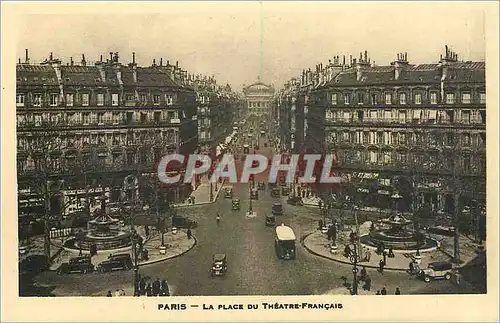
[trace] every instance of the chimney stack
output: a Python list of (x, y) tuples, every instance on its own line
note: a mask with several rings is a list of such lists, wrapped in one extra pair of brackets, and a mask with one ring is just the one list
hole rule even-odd
[(100, 55), (100, 62), (104, 61), (103, 60), (103, 55)]
[(28, 49), (25, 49), (25, 63), (28, 64), (29, 64), (29, 56)]
[(110, 54), (110, 58), (109, 61), (112, 62), (113, 60), (113, 53), (112, 52), (108, 53)]
[(18, 63), (21, 64), (21, 60), (20, 57)]
[(163, 66), (163, 58), (160, 58), (160, 66)]
[(82, 54), (82, 59), (81, 64), (82, 66), (86, 66), (86, 62), (84, 54)]
[(73, 66), (74, 64), (73, 59), (74, 58), (70, 57), (70, 65)]
[(51, 51), (50, 55), (50, 59), (52, 62), (53, 58), (53, 54)]
[(134, 65), (135, 63), (135, 54), (137, 53), (133, 52), (132, 55), (133, 53), (132, 62)]
[(156, 66), (156, 62), (154, 58), (153, 61), (152, 66)]
[(365, 62), (368, 62), (367, 52), (366, 49), (364, 54), (365, 56), (364, 55), (365, 58)]
[(345, 67), (346, 63), (346, 58), (344, 54), (343, 56), (343, 64)]
[(180, 67), (179, 66), (179, 62), (177, 60), (176, 62), (176, 68)]

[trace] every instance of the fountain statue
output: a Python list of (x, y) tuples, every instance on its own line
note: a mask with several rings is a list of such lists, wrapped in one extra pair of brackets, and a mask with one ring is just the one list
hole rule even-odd
[(382, 245), (386, 248), (396, 251), (397, 250), (412, 251), (430, 249), (437, 247), (437, 244), (435, 240), (428, 238), (422, 233), (418, 231), (408, 229), (407, 227), (414, 222), (401, 215), (397, 214), (384, 219), (380, 220), (383, 228), (373, 230), (368, 234), (360, 237), (361, 244), (372, 247), (378, 247)]
[(87, 223), (87, 230), (76, 235), (75, 239), (70, 239), (65, 243), (65, 247), (69, 249), (84, 250), (90, 250), (93, 245), (97, 247), (97, 250), (111, 250), (131, 247), (131, 233), (121, 230), (121, 226), (118, 219), (115, 219), (106, 213), (106, 208), (105, 197), (101, 197), (101, 207), (96, 217)]

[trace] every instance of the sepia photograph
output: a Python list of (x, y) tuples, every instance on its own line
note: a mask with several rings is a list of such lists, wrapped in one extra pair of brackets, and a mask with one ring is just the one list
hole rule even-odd
[[(52, 298), (72, 306), (95, 304), (107, 314), (64, 311), (61, 317), (77, 321), (76, 312), (98, 319), (130, 319), (112, 312), (136, 308), (141, 320), (221, 320), (232, 313), (233, 320), (253, 320), (251, 311), (269, 320), (300, 320), (378, 319), (388, 309), (387, 319), (498, 320), (498, 3), (492, 2), (387, 2), (194, 2), (2, 4), (2, 257), (2, 302), (24, 302), (10, 308), (18, 318), (37, 317), (38, 313), (22, 313), (29, 305)], [(485, 312), (458, 316), (473, 304), (483, 304)], [(356, 298), (373, 313), (359, 313)], [(42, 318), (60, 320), (46, 308)], [(426, 306), (439, 314), (423, 313)]]

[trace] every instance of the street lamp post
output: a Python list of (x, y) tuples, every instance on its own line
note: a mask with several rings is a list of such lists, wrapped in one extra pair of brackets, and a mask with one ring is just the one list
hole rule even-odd
[(252, 214), (253, 212), (252, 197), (252, 192), (250, 187), (250, 193), (249, 208), (249, 214)]

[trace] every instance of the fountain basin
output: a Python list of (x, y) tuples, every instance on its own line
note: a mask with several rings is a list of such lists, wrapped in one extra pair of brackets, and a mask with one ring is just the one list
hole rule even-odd
[(111, 230), (105, 235), (94, 234), (96, 232), (88, 233), (82, 233), (76, 236), (65, 241), (63, 247), (69, 249), (78, 251), (79, 249), (88, 251), (92, 245), (96, 245), (98, 251), (107, 251), (117, 249), (121, 249), (131, 247), (131, 233), (117, 230)]
[(395, 252), (400, 251), (409, 252), (418, 250), (422, 252), (436, 249), (439, 245), (436, 240), (424, 236), (424, 234), (411, 232), (407, 232), (407, 236), (396, 236), (388, 235), (383, 231), (375, 231), (360, 237), (360, 243), (365, 246), (374, 249), (376, 249), (381, 242), (385, 248), (391, 248)]

